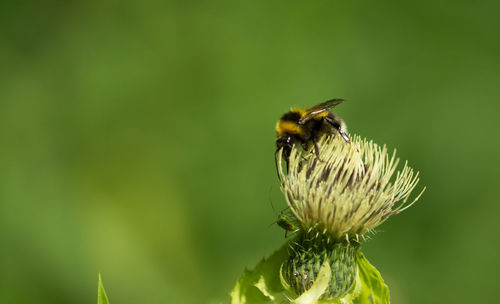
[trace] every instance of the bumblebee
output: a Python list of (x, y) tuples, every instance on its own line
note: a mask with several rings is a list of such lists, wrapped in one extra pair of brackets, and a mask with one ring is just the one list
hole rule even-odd
[(307, 109), (301, 108), (293, 108), (288, 112), (283, 115), (277, 123), (276, 128), (277, 137), (276, 142), (277, 149), (275, 155), (283, 148), (282, 156), (286, 161), (288, 168), (288, 160), (293, 146), (299, 144), (305, 149), (309, 149), (311, 145), (314, 145), (315, 153), (319, 157), (319, 150), (316, 142), (324, 135), (334, 135), (339, 134), (347, 142), (351, 142), (347, 133), (344, 121), (337, 115), (331, 112), (330, 109), (338, 105), (344, 101), (343, 99), (332, 99)]

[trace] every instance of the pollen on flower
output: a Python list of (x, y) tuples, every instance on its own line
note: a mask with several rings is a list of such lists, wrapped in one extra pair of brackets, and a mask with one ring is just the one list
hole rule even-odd
[(278, 159), (281, 188), (285, 196), (290, 210), (297, 219), (303, 231), (309, 234), (322, 234), (332, 241), (346, 239), (357, 239), (383, 222), (389, 217), (398, 213), (409, 207), (419, 198), (423, 191), (411, 202), (407, 205), (408, 198), (419, 181), (418, 174), (405, 163), (402, 169), (396, 172), (396, 168), (399, 162), (394, 153), (390, 154), (385, 146), (381, 147), (371, 141), (354, 136), (350, 143), (346, 143), (339, 135), (334, 137), (325, 137), (318, 142), (319, 156), (312, 151), (303, 151), (299, 148), (293, 147), (289, 159), (288, 171), (282, 163), (281, 151)]

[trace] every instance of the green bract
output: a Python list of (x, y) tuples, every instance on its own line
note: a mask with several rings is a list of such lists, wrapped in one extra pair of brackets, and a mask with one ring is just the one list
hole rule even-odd
[(335, 275), (328, 262), (324, 261), (319, 270), (317, 278), (310, 288), (299, 296), (294, 293), (287, 284), (281, 274), (282, 261), (287, 259), (288, 253), (287, 246), (284, 246), (267, 259), (263, 259), (253, 270), (246, 270), (240, 280), (239, 280), (231, 293), (232, 304), (289, 303), (303, 304), (312, 303), (379, 304), (389, 304), (389, 290), (376, 268), (369, 263), (360, 250), (357, 250), (354, 256), (355, 260), (356, 271), (354, 283), (351, 289), (340, 298), (332, 299), (321, 299), (327, 292), (332, 279)]

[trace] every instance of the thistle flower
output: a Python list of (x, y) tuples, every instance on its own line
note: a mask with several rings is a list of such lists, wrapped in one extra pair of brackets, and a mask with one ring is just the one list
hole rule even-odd
[[(247, 271), (236, 285), (231, 294), (234, 304), (253, 303), (281, 303), (310, 304), (314, 303), (389, 304), (389, 291), (378, 271), (366, 259), (361, 251), (361, 243), (367, 234), (390, 217), (401, 212), (417, 201), (423, 191), (409, 204), (407, 200), (419, 181), (418, 174), (405, 163), (401, 170), (397, 171), (398, 159), (384, 147), (353, 135), (349, 144), (338, 136), (326, 136), (317, 143), (318, 149), (305, 151), (299, 146), (294, 146), (286, 157), (280, 151), (278, 155), (278, 173), (289, 210), (279, 215), (278, 224), (295, 235), (287, 244), (266, 260), (261, 261), (253, 271)], [(287, 165), (283, 165), (283, 159), (287, 159)]]
[(344, 239), (348, 241), (353, 239), (359, 241), (367, 232), (371, 231), (391, 216), (396, 214), (411, 206), (419, 197), (415, 198), (410, 204), (406, 204), (409, 196), (419, 180), (418, 175), (405, 163), (402, 170), (396, 173), (395, 179), (391, 181), (399, 161), (395, 156), (395, 151), (390, 156), (385, 146), (381, 147), (371, 141), (369, 142), (357, 136), (353, 137), (351, 143), (347, 143), (338, 136), (324, 138), (318, 143), (319, 149), (319, 155), (303, 151), (297, 147), (293, 149), (289, 158), (288, 173), (283, 167), (281, 154), (278, 159), (282, 193), (283, 192), (290, 210), (300, 224), (303, 231), (310, 233), (324, 234), (327, 239), (332, 241)]
[[(351, 143), (347, 143), (338, 136), (322, 138), (318, 144), (319, 150), (318, 154), (294, 147), (288, 159), (287, 173), (282, 163), (281, 153), (278, 159), (278, 168), (282, 191), (285, 195), (289, 209), (298, 223), (298, 235), (289, 245), (289, 258), (283, 263), (280, 271), (283, 285), (299, 299), (304, 297), (309, 299), (311, 292), (315, 294), (314, 300), (336, 300), (346, 303), (359, 296), (361, 285), (359, 277), (360, 243), (367, 232), (371, 231), (391, 216), (400, 212), (412, 205), (418, 198), (407, 204), (408, 197), (419, 181), (418, 176), (407, 164), (392, 179), (399, 161), (394, 152), (390, 156), (385, 146), (381, 147), (370, 141), (362, 140), (357, 135), (353, 137)], [(321, 276), (321, 272), (325, 265), (329, 266), (331, 276), (319, 293), (313, 285)], [(314, 301), (300, 301), (295, 303), (317, 303)]]

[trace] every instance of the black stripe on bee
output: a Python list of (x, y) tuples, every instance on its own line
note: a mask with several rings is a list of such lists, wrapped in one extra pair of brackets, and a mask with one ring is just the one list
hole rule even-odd
[(281, 117), (281, 121), (289, 121), (293, 122), (298, 123), (301, 117), (301, 114), (297, 112), (293, 112), (291, 111), (286, 113)]

